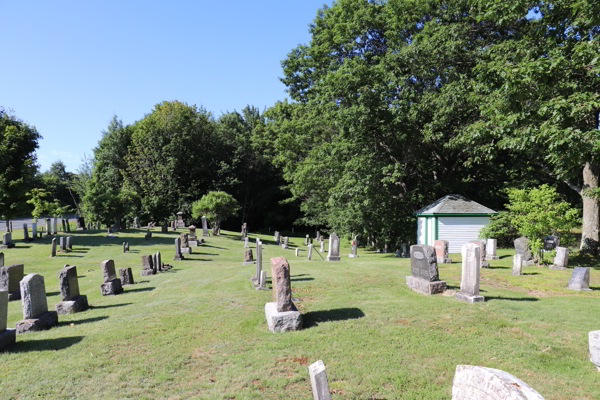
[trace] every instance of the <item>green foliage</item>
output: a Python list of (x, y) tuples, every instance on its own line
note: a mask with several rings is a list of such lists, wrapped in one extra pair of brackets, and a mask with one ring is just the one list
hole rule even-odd
[(66, 167), (63, 161), (59, 160), (52, 163), (48, 171), (43, 172), (37, 177), (41, 187), (45, 189), (50, 195), (54, 202), (58, 203), (61, 208), (68, 209), (73, 206), (78, 206), (77, 202), (78, 198), (77, 193), (72, 193), (71, 186), (73, 180), (74, 174), (66, 171)]
[(52, 197), (50, 193), (44, 189), (38, 188), (34, 188), (26, 194), (31, 198), (26, 202), (34, 206), (34, 208), (31, 212), (32, 217), (37, 220), (39, 218), (43, 215), (47, 215), (62, 218), (73, 210), (68, 206), (63, 206), (57, 198), (51, 201), (45, 199)]
[(547, 185), (543, 185), (537, 188), (527, 189), (508, 189), (509, 202), (506, 206), (509, 211), (512, 222), (519, 232), (528, 238), (533, 251), (536, 255), (543, 246), (543, 238), (547, 235), (554, 235), (568, 240), (570, 230), (581, 225), (580, 211), (571, 207), (569, 203), (562, 200), (556, 189)]
[(500, 211), (497, 215), (492, 216), (491, 221), (485, 227), (481, 229), (479, 236), (484, 239), (489, 238), (493, 238), (497, 239), (497, 244), (499, 248), (512, 248), (514, 244), (514, 240), (520, 236), (518, 230), (513, 221), (513, 217), (511, 213), (506, 211)]
[(210, 221), (213, 227), (213, 232), (217, 232), (220, 228), (221, 222), (231, 216), (235, 215), (240, 209), (240, 207), (235, 199), (228, 193), (220, 191), (210, 191), (199, 200), (195, 201), (192, 205), (192, 216), (197, 219), (198, 219), (204, 216)]

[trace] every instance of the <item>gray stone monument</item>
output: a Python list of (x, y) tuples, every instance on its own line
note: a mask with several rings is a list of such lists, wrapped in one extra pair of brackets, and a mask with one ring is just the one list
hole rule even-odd
[(250, 238), (246, 237), (244, 239), (244, 248), (249, 248), (249, 239)]
[(247, 265), (254, 264), (252, 248), (251, 250), (250, 248), (244, 251), (244, 260), (243, 265)]
[(67, 236), (66, 239), (66, 245), (68, 250), (72, 250), (72, 238), (71, 236)]
[(139, 229), (141, 227), (139, 217), (134, 217), (133, 229), (134, 228)]
[(544, 242), (543, 249), (546, 251), (550, 251), (556, 249), (556, 247), (560, 245), (560, 238), (556, 236), (548, 235), (544, 237)]
[[(318, 251), (323, 252), (324, 252), (324, 242), (322, 239), (320, 242), (320, 250)], [(323, 237), (320, 238), (323, 239)]]
[(290, 273), (290, 267), (288, 261), (283, 257), (276, 257), (271, 259), (272, 271), (272, 279), (273, 293), (275, 301), (271, 302), (265, 304), (265, 314), (270, 332), (281, 332), (293, 330), (298, 330), (302, 328), (302, 314), (297, 311), (296, 307), (292, 301), (292, 297)]
[(297, 248), (295, 250), (295, 256), (298, 257), (299, 257), (299, 254), (300, 250), (301, 249)]
[(262, 268), (262, 253), (263, 249), (262, 246), (262, 242), (258, 241), (256, 249), (257, 254), (256, 255), (256, 275), (253, 276), (252, 279), (253, 286), (258, 290), (265, 290), (267, 289), (265, 285), (266, 273)]
[(5, 232), (3, 235), (3, 245), (0, 246), (0, 248), (11, 248), (15, 247), (15, 245), (12, 241), (12, 232)]
[(456, 299), (472, 303), (484, 301), (484, 297), (479, 295), (480, 271), (481, 256), (480, 255), (481, 247), (474, 243), (468, 243), (462, 246), (461, 251), (462, 258), (461, 277), (460, 291), (455, 295)]
[(7, 266), (0, 268), (0, 291), (8, 291), (8, 301), (13, 301), (21, 299), (21, 293), (20, 282), (24, 276), (24, 264), (17, 264), (13, 265)]
[(103, 296), (110, 295), (115, 295), (119, 294), (123, 292), (123, 290), (120, 279), (116, 277), (115, 265), (113, 260), (106, 260), (101, 263), (101, 268), (103, 272), (103, 276), (104, 282), (101, 286), (101, 293)]
[(407, 286), (417, 292), (428, 295), (445, 292), (446, 288), (446, 282), (439, 279), (439, 274), (437, 262), (436, 248), (426, 245), (413, 245), (410, 250), (411, 254), (411, 264), (412, 274), (405, 277)]
[(0, 252), (0, 267), (4, 267), (4, 253), (2, 252)]
[(520, 254), (516, 254), (513, 258), (512, 275), (523, 275), (523, 265), (522, 258)]
[(132, 269), (130, 268), (122, 268), (119, 270), (121, 285), (123, 286), (127, 286), (135, 284), (133, 276)]
[(452, 390), (452, 400), (544, 400), (542, 396), (525, 382), (506, 372), (501, 370), (483, 367), (468, 365), (457, 365)]
[(202, 223), (203, 233), (203, 237), (208, 237), (209, 235), (207, 219), (205, 216), (203, 216), (201, 217)]
[(51, 257), (55, 257), (56, 255), (57, 249), (56, 251), (57, 243), (57, 239), (55, 238), (52, 239), (52, 244)]
[(62, 269), (58, 272), (61, 298), (61, 301), (56, 304), (56, 310), (59, 315), (76, 313), (88, 309), (88, 303), (86, 295), (80, 295), (78, 283), (76, 266), (67, 266)]
[(274, 235), (274, 239), (277, 245), (280, 245), (280, 233), (277, 231), (275, 231)]
[(396, 249), (395, 256), (395, 257), (399, 258), (403, 255), (402, 254), (400, 249)]
[(500, 258), (498, 257), (496, 253), (497, 249), (497, 239), (488, 238), (487, 240), (486, 247), (486, 260), (496, 260)]
[(312, 391), (314, 400), (331, 400), (331, 396), (329, 391), (327, 371), (325, 366), (322, 360), (319, 360), (309, 366), (308, 369), (311, 382)]
[(32, 222), (32, 239), (35, 240), (37, 236), (37, 224), (36, 222)]
[(351, 252), (349, 255), (350, 258), (355, 258), (360, 256), (357, 253), (357, 245), (356, 240), (353, 240), (351, 244)]
[(568, 286), (569, 289), (580, 291), (590, 291), (589, 285), (590, 275), (590, 271), (589, 267), (580, 267), (578, 266), (574, 268), (571, 279), (569, 279)]
[(552, 269), (559, 270), (567, 269), (568, 265), (568, 261), (569, 249), (564, 247), (556, 247), (556, 255), (554, 259), (554, 263), (548, 268)]
[(287, 249), (289, 248), (288, 243), (288, 237), (284, 237), (283, 240), (283, 244), (282, 242), (281, 246), (283, 249)]
[(319, 231), (317, 229), (316, 234), (315, 241), (320, 241), (321, 236)]
[(153, 255), (142, 255), (141, 257), (142, 265), (141, 272), (141, 276), (147, 276), (155, 274), (157, 270), (155, 265), (154, 264), (154, 259)]
[(180, 234), (181, 246), (181, 253), (184, 254), (192, 254), (192, 250), (189, 244), (189, 233), (182, 233)]
[(533, 256), (530, 248), (528, 239), (524, 237), (520, 237), (514, 240), (514, 245), (516, 253), (517, 254), (521, 255), (522, 261), (524, 266), (533, 266)]
[(175, 247), (176, 253), (174, 257), (173, 256), (173, 260), (183, 260), (184, 258), (184, 257), (181, 252), (181, 240), (179, 237), (175, 239)]
[(328, 255), (326, 259), (326, 261), (339, 261), (341, 260), (340, 255), (340, 239), (338, 235), (334, 232), (332, 232), (329, 238), (329, 250)]
[(410, 251), (409, 244), (407, 243), (402, 243), (402, 258), (410, 258)]
[(59, 252), (67, 252), (66, 239), (66, 237), (62, 236), (60, 237), (59, 238)]
[(51, 220), (52, 219), (48, 218), (46, 220), (46, 236), (50, 236), (52, 231), (51, 228)]
[(480, 263), (480, 267), (483, 268), (489, 268), (489, 264), (487, 260), (486, 262), (486, 250), (487, 244), (485, 241), (477, 240), (475, 241), (471, 241), (467, 243), (472, 243), (478, 245), (480, 248), (480, 259), (481, 259)]
[(24, 233), (24, 237), (23, 241), (25, 242), (29, 242), (30, 241), (28, 227), (26, 223), (24, 223), (23, 226)]
[(16, 339), (16, 329), (7, 329), (8, 300), (8, 292), (0, 290), (0, 351), (2, 351), (15, 343)]
[(307, 258), (309, 261), (312, 260), (312, 254), (313, 248), (313, 244), (309, 244), (308, 247), (308, 253)]
[(53, 234), (56, 235), (57, 233), (57, 225), (58, 219), (55, 217), (53, 220), (52, 226)]
[(595, 331), (588, 332), (589, 346), (589, 355), (590, 361), (594, 363), (597, 367), (597, 371), (600, 372), (600, 330)]
[(20, 284), (23, 313), (24, 317), (22, 321), (17, 322), (16, 327), (17, 334), (46, 330), (58, 325), (58, 315), (56, 311), (48, 311), (47, 301), (44, 281), (44, 277), (37, 274), (29, 274), (21, 280)]
[(304, 245), (307, 246), (308, 246), (309, 242), (310, 235), (309, 237), (308, 233), (305, 238), (305, 240)]

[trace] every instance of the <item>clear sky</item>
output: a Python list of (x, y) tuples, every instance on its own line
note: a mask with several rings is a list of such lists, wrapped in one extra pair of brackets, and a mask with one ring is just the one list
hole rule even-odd
[(204, 107), (218, 117), (223, 112), (240, 110), (249, 104), (263, 109), (286, 97), (285, 86), (278, 80), (283, 74), (280, 63), (293, 48), (310, 41), (308, 27), (323, 4), (332, 2), (323, 0), (269, 1), (154, 1), (150, 0), (56, 1), (1, 1), (0, 32), (2, 47), (0, 106), (13, 110), (19, 118), (36, 127), (43, 137), (37, 155), (43, 172), (55, 161), (61, 159), (69, 172), (76, 172), (84, 153), (90, 155), (114, 114), (127, 124), (143, 118), (158, 103), (165, 100), (178, 100)]

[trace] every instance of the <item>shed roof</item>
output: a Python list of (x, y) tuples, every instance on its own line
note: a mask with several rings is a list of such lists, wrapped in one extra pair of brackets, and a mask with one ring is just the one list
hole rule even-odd
[(425, 214), (427, 215), (438, 214), (496, 214), (497, 212), (465, 197), (457, 194), (450, 194), (441, 198), (427, 206), (417, 211), (415, 214), (420, 215)]

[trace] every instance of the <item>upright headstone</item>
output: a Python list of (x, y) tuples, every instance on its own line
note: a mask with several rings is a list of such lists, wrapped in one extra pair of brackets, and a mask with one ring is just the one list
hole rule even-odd
[(161, 233), (168, 233), (168, 225), (166, 221), (161, 225)]
[(408, 243), (402, 243), (402, 258), (409, 258), (410, 256), (410, 248)]
[(67, 246), (68, 250), (72, 250), (72, 238), (71, 236), (67, 236), (66, 240), (67, 244)]
[(560, 245), (560, 238), (556, 236), (550, 235), (548, 235), (544, 237), (544, 250), (549, 251), (556, 249), (556, 247)]
[(251, 250), (250, 248), (244, 251), (244, 260), (243, 265), (247, 265), (254, 264), (252, 248)]
[(57, 239), (55, 238), (52, 239), (52, 244), (51, 257), (55, 257), (56, 255), (57, 249), (56, 251), (57, 243)]
[(591, 331), (588, 333), (589, 345), (589, 355), (590, 361), (594, 363), (597, 367), (597, 371), (600, 372), (600, 330), (595, 331)]
[(489, 238), (488, 237), (486, 244), (486, 260), (496, 260), (500, 258), (498, 257), (496, 253), (497, 249), (497, 239)]
[(123, 242), (123, 252), (124, 254), (127, 250), (126, 246), (126, 242)]
[(24, 237), (23, 241), (26, 242), (30, 242), (29, 235), (28, 227), (26, 223), (24, 223), (23, 226), (24, 233)]
[(65, 252), (67, 251), (66, 242), (66, 237), (62, 236), (60, 237), (59, 238), (59, 252)]
[(308, 233), (305, 238), (305, 240), (304, 245), (307, 246), (308, 246), (309, 242), (310, 235), (309, 237)]
[(115, 295), (119, 294), (123, 292), (123, 290), (120, 279), (116, 277), (115, 265), (113, 260), (106, 260), (101, 263), (101, 268), (103, 272), (103, 278), (104, 282), (101, 286), (101, 293), (103, 296), (110, 295)]
[(249, 239), (250, 238), (246, 237), (244, 239), (244, 248), (249, 248)]
[(158, 253), (154, 253), (153, 255), (152, 253), (152, 260), (155, 273), (161, 272), (161, 269), (158, 263)]
[(36, 274), (29, 274), (21, 280), (20, 285), (23, 313), (24, 317), (22, 321), (17, 322), (16, 327), (17, 334), (39, 331), (49, 329), (58, 324), (58, 314), (54, 311), (48, 311), (47, 301), (44, 280), (43, 276)]
[(180, 234), (181, 246), (181, 253), (184, 254), (192, 254), (192, 250), (189, 243), (189, 233), (182, 233)]
[(338, 235), (334, 232), (333, 231), (330, 235), (329, 240), (329, 250), (328, 255), (326, 259), (326, 261), (339, 261), (341, 260), (340, 255), (340, 239)]
[(476, 241), (471, 241), (467, 243), (472, 243), (478, 245), (480, 248), (480, 259), (481, 259), (480, 263), (480, 267), (483, 268), (489, 268), (489, 264), (487, 260), (486, 262), (486, 251), (487, 243), (484, 241), (478, 240), (474, 240)]
[(24, 278), (24, 264), (17, 264), (13, 265), (0, 267), (0, 291), (8, 291), (8, 300), (12, 301), (21, 299), (20, 281)]
[(253, 285), (257, 289), (266, 289), (264, 285), (264, 280), (260, 276), (265, 272), (262, 268), (262, 253), (263, 249), (262, 247), (262, 243), (257, 238), (256, 257), (256, 274), (252, 277), (252, 281)]
[(242, 226), (241, 232), (241, 236), (242, 240), (247, 237), (248, 233), (248, 230), (247, 223), (243, 223)]
[(35, 240), (37, 236), (37, 224), (36, 222), (32, 222), (32, 239)]
[(317, 229), (316, 234), (315, 241), (320, 241), (321, 236), (319, 231)]
[(569, 289), (580, 291), (587, 291), (592, 290), (589, 288), (590, 272), (589, 267), (580, 267), (578, 266), (574, 268), (571, 279), (569, 279), (568, 286)]
[(314, 400), (331, 400), (331, 396), (329, 391), (328, 382), (328, 378), (326, 368), (322, 360), (319, 360), (312, 364), (308, 367), (312, 390)]
[(439, 279), (439, 274), (437, 262), (436, 248), (426, 245), (413, 245), (410, 250), (411, 254), (411, 275), (405, 277), (407, 285), (414, 291), (428, 295), (445, 292), (446, 287), (446, 282)]
[(296, 248), (295, 251), (295, 256), (298, 257), (299, 257), (299, 253), (300, 249), (298, 248)]
[(288, 238), (287, 236), (283, 238), (283, 244), (282, 242), (281, 246), (283, 249), (288, 249)]
[(46, 220), (46, 229), (47, 233), (46, 236), (50, 236), (52, 233), (51, 224), (51, 220), (52, 219), (48, 218)]
[(395, 256), (395, 257), (399, 258), (403, 255), (402, 254), (400, 249), (396, 249)]
[(528, 239), (524, 237), (520, 237), (514, 240), (514, 245), (516, 253), (517, 254), (521, 255), (522, 261), (524, 266), (529, 266), (533, 265), (533, 256), (530, 248)]
[(4, 267), (4, 253), (2, 252), (0, 252), (0, 267)]
[(513, 260), (512, 275), (523, 275), (523, 265), (522, 258), (520, 254), (515, 254), (517, 255), (513, 256)]
[(0, 290), (0, 351), (2, 351), (15, 343), (16, 339), (16, 329), (7, 329), (8, 300), (8, 292)]
[(90, 230), (92, 229), (92, 225), (91, 221), (88, 221), (87, 225), (87, 229)]
[(203, 237), (208, 237), (209, 235), (207, 218), (204, 216), (201, 217), (203, 233)]
[(456, 299), (471, 303), (484, 301), (484, 297), (479, 295), (480, 271), (481, 256), (480, 255), (481, 247), (474, 243), (468, 243), (462, 246), (461, 251), (462, 258), (461, 277), (460, 291), (455, 295)]
[(52, 228), (53, 230), (53, 234), (56, 235), (57, 233), (57, 228), (58, 218), (55, 217), (53, 220)]
[(277, 245), (280, 245), (280, 233), (277, 231), (275, 231), (274, 239), (275, 239)]
[(62, 231), (65, 232), (67, 231), (66, 224), (66, 223), (65, 219), (61, 219), (62, 227)]
[(307, 258), (309, 261), (312, 260), (312, 254), (313, 248), (313, 244), (309, 244), (308, 247), (308, 253)]
[(444, 240), (436, 240), (434, 243), (435, 250), (437, 259), (437, 263), (452, 263), (452, 259), (449, 258), (448, 252), (449, 246), (449, 242)]
[(567, 269), (568, 265), (568, 261), (569, 249), (565, 247), (556, 247), (556, 255), (554, 259), (554, 263), (548, 268), (559, 270)]
[(56, 310), (59, 315), (76, 313), (88, 309), (88, 303), (86, 295), (80, 295), (77, 276), (77, 271), (75, 266), (66, 266), (58, 272), (61, 298), (61, 301), (56, 304)]
[(141, 227), (139, 217), (134, 217), (134, 221), (133, 228), (139, 229)]
[(181, 252), (181, 240), (179, 237), (175, 239), (175, 250), (176, 252), (174, 258), (173, 256), (173, 260), (183, 260), (184, 258), (184, 257)]
[(15, 245), (12, 240), (12, 232), (5, 232), (3, 235), (3, 244), (0, 248), (11, 248), (15, 247)]
[(196, 233), (196, 227), (195, 225), (191, 225), (188, 227), (189, 231), (189, 239), (192, 240), (197, 240)]
[[(318, 251), (323, 252), (324, 252), (324, 242), (322, 239), (320, 242), (320, 250)], [(323, 237), (320, 238), (323, 239)]]
[(158, 271), (162, 271), (163, 269), (163, 264), (161, 258), (161, 254), (159, 250), (156, 254), (156, 258), (157, 262), (156, 267)]
[(119, 271), (121, 284), (124, 286), (132, 285), (134, 284), (134, 280), (132, 270), (129, 266), (128, 268), (121, 268)]
[(142, 255), (141, 258), (142, 263), (141, 270), (141, 276), (147, 276), (151, 275), (156, 274), (156, 268), (154, 264), (154, 262), (153, 255)]
[(542, 396), (525, 382), (506, 372), (501, 370), (483, 367), (468, 365), (457, 365), (452, 390), (452, 400), (544, 400)]
[(271, 259), (272, 271), (272, 281), (274, 300), (276, 301), (265, 304), (265, 314), (270, 331), (275, 332), (281, 332), (301, 329), (302, 325), (302, 314), (298, 312), (292, 301), (290, 270), (288, 261), (283, 257), (276, 257)]
[(357, 253), (357, 244), (356, 240), (353, 240), (351, 243), (351, 254), (349, 254), (349, 257), (354, 258), (359, 257), (359, 255)]

